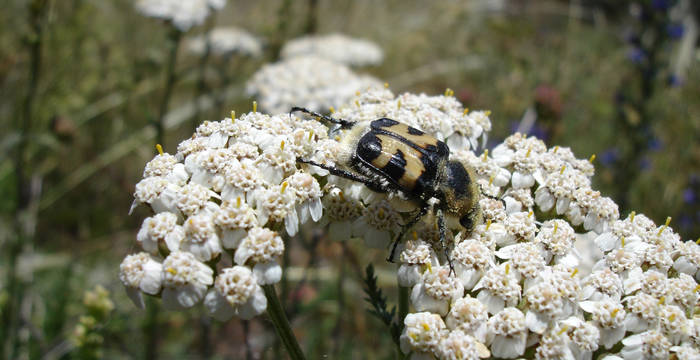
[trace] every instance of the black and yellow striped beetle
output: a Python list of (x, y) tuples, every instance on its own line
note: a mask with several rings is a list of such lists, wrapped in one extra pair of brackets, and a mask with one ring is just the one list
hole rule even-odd
[(340, 162), (344, 168), (328, 166), (304, 159), (298, 159), (299, 162), (317, 166), (328, 170), (331, 174), (363, 183), (372, 191), (383, 193), (398, 193), (418, 206), (419, 210), (415, 216), (403, 226), (398, 236), (394, 241), (387, 260), (392, 262), (397, 245), (405, 233), (423, 217), (431, 209), (436, 216), (440, 234), (440, 241), (448, 261), (450, 260), (445, 242), (446, 234), (445, 216), (458, 220), (468, 233), (483, 219), (479, 205), (480, 192), (472, 169), (457, 161), (449, 161), (450, 150), (445, 143), (422, 131), (392, 119), (384, 118), (368, 121), (354, 122), (333, 118), (299, 107), (293, 107), (289, 113), (299, 111), (334, 124), (339, 124), (341, 129), (348, 129), (341, 141), (347, 153), (339, 156)]

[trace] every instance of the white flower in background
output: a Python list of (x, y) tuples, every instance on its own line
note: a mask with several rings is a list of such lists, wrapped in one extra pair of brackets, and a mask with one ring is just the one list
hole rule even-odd
[(145, 219), (137, 235), (137, 240), (141, 245), (143, 249), (155, 255), (158, 253), (160, 243), (165, 245), (169, 251), (175, 251), (179, 249), (181, 243), (185, 237), (185, 232), (182, 226), (177, 224), (178, 218), (175, 214), (168, 212), (163, 212)]
[(499, 312), (489, 319), (488, 324), (487, 342), (490, 346), (491, 352), (494, 357), (501, 358), (514, 358), (523, 354), (525, 350), (527, 337), (528, 333), (526, 325), (525, 317), (521, 311), (513, 307), (508, 307)]
[(520, 300), (522, 289), (517, 278), (510, 269), (510, 264), (507, 263), (502, 266), (491, 267), (473, 288), (472, 291), (476, 291), (480, 290), (476, 298), (483, 303), (491, 314), (497, 313), (509, 306), (515, 306)]
[(171, 183), (181, 186), (185, 184), (190, 175), (186, 172), (184, 164), (178, 162), (177, 157), (166, 153), (162, 153), (155, 156), (151, 161), (146, 164), (143, 174), (143, 178), (152, 177), (162, 177)]
[(486, 270), (493, 266), (494, 262), (492, 251), (486, 245), (479, 241), (474, 239), (467, 239), (457, 243), (451, 254), (454, 270), (457, 277), (461, 282), (465, 289), (471, 290), (474, 286), (481, 278)]
[(453, 301), (452, 306), (446, 320), (447, 327), (452, 330), (461, 330), (473, 336), (482, 343), (486, 338), (487, 328), (488, 312), (483, 303), (476, 299), (469, 296)]
[(599, 301), (605, 299), (610, 299), (614, 301), (619, 301), (621, 298), (623, 290), (623, 286), (622, 281), (618, 274), (607, 268), (594, 271), (582, 282), (582, 298), (585, 300)]
[(692, 276), (698, 281), (700, 278), (700, 245), (693, 242), (684, 242), (679, 244), (674, 252), (675, 256), (673, 267), (675, 270)]
[(383, 59), (383, 52), (379, 46), (374, 43), (367, 40), (352, 38), (342, 34), (329, 34), (327, 35), (315, 35), (302, 37), (288, 41), (281, 49), (280, 56), (284, 59), (296, 57), (312, 55), (346, 65), (353, 66), (379, 65)]
[(226, 321), (235, 315), (246, 320), (258, 315), (265, 311), (267, 307), (267, 300), (262, 289), (258, 283), (254, 274), (247, 267), (241, 266), (235, 266), (223, 269), (214, 282), (214, 287), (207, 293), (204, 303), (212, 316), (221, 321)]
[(194, 26), (201, 25), (208, 16), (215, 10), (219, 10), (225, 6), (227, 0), (137, 0), (135, 5), (138, 12), (146, 16), (170, 21), (181, 31), (186, 31)]
[(134, 197), (135, 199), (130, 208), (129, 214), (140, 204), (148, 204), (154, 212), (159, 212), (168, 211), (178, 214), (181, 213), (176, 206), (176, 198), (179, 194), (180, 188), (177, 184), (173, 183), (162, 177), (147, 177), (137, 183), (135, 187)]
[(198, 261), (194, 255), (188, 252), (177, 251), (170, 254), (164, 261), (162, 265), (162, 298), (164, 307), (170, 309), (180, 309), (192, 307), (200, 301), (206, 293), (208, 286), (212, 285), (213, 281), (213, 270), (202, 262)]
[(348, 67), (320, 57), (306, 56), (291, 58), (280, 62), (263, 66), (247, 83), (247, 92), (259, 101), (261, 109), (271, 113), (286, 113), (294, 106), (306, 107), (311, 110), (325, 112), (332, 107), (337, 108), (346, 103), (359, 91), (365, 91), (368, 87), (381, 86), (381, 81), (366, 75), (358, 75), (353, 72)]
[(333, 187), (325, 193), (327, 194), (323, 198), (323, 205), (325, 209), (322, 223), (328, 223), (328, 233), (329, 237), (338, 241), (345, 241), (351, 238), (352, 234), (352, 225), (362, 214), (364, 208), (361, 202), (345, 196), (342, 190), (337, 187)]
[(400, 346), (402, 351), (406, 354), (413, 352), (419, 354), (432, 353), (436, 353), (443, 338), (446, 337), (448, 331), (443, 320), (439, 315), (428, 312), (421, 312), (407, 315), (404, 320), (404, 328), (400, 338)]
[(214, 215), (207, 213), (202, 213), (192, 216), (184, 221), (185, 238), (181, 245), (181, 250), (191, 252), (199, 261), (208, 262), (213, 260), (221, 254), (222, 250), (221, 244), (214, 221)]
[(295, 206), (296, 200), (296, 195), (293, 189), (288, 189), (289, 185), (287, 180), (280, 185), (267, 188), (261, 188), (256, 191), (254, 195), (256, 200), (257, 217), (260, 225), (264, 225), (268, 223), (284, 222), (286, 231), (290, 236), (294, 236), (298, 230), (299, 221)]
[(399, 257), (401, 264), (399, 268), (397, 277), (400, 286), (407, 287), (411, 287), (419, 282), (424, 271), (431, 268), (438, 263), (437, 256), (429, 244), (416, 238), (416, 239), (407, 241), (405, 246)]
[(669, 351), (672, 345), (668, 339), (660, 332), (655, 330), (649, 330), (649, 331), (627, 337), (622, 342), (624, 346), (619, 354), (625, 359), (669, 359)]
[(234, 261), (239, 265), (243, 265), (247, 264), (252, 265), (253, 270), (260, 284), (273, 284), (277, 282), (281, 279), (282, 272), (281, 268), (275, 259), (283, 253), (284, 249), (284, 243), (278, 234), (266, 228), (255, 227), (249, 230), (247, 236), (241, 240), (240, 244), (234, 255)]
[(221, 240), (224, 248), (231, 249), (236, 248), (242, 239), (248, 234), (248, 230), (253, 227), (258, 226), (257, 219), (254, 210), (239, 198), (232, 202), (226, 201), (222, 202), (221, 206), (215, 216), (214, 222), (218, 225), (222, 232), (223, 236)]
[(155, 295), (159, 293), (161, 289), (161, 283), (162, 265), (152, 256), (144, 252), (132, 255), (128, 255), (121, 263), (120, 268), (119, 277), (126, 290), (127, 294), (137, 307), (144, 308), (144, 304), (141, 293), (145, 293), (151, 295)]
[(353, 235), (359, 237), (364, 238), (366, 244), (371, 247), (380, 249), (385, 248), (390, 244), (394, 236), (400, 229), (400, 214), (386, 201), (382, 201), (371, 204), (363, 210), (363, 214), (353, 225)]
[(579, 303), (580, 308), (591, 315), (591, 319), (600, 331), (602, 344), (606, 349), (610, 349), (615, 344), (623, 338), (626, 331), (624, 321), (626, 313), (621, 304), (608, 300), (600, 301), (583, 301)]
[[(588, 160), (576, 158), (569, 148), (549, 147), (536, 138), (514, 133), (491, 151), (475, 151), (491, 127), (488, 111), (467, 111), (449, 92), (440, 96), (405, 94), (396, 96), (385, 88), (375, 87), (350, 96), (330, 116), (354, 122), (389, 117), (450, 142), (451, 158), (473, 168), (472, 174), (485, 196), (478, 200), (484, 220), (468, 234), (448, 218), (445, 249), (440, 244), (435, 219), (430, 213), (409, 230), (397, 250), (399, 284), (411, 288), (411, 306), (418, 312), (406, 316), (400, 347), (413, 358), (520, 357), (529, 349), (542, 358), (589, 359), (597, 351), (617, 351), (606, 355), (608, 359), (632, 358), (640, 354), (694, 356), (700, 343), (700, 321), (694, 315), (699, 299), (700, 244), (682, 241), (667, 222), (659, 227), (645, 215), (632, 213), (620, 220), (617, 205), (592, 188), (593, 165)], [(192, 307), (206, 295), (205, 304), (213, 316), (249, 318), (265, 310), (259, 288), (280, 281), (282, 269), (276, 261), (285, 249), (285, 240), (272, 229), (294, 234), (304, 225), (317, 220), (332, 240), (343, 241), (362, 236), (370, 245), (386, 248), (416, 212), (416, 205), (394, 194), (379, 194), (358, 183), (330, 175), (327, 170), (297, 162), (298, 157), (341, 168), (351, 152), (341, 142), (347, 129), (328, 129), (322, 122), (289, 114), (286, 106), (281, 114), (271, 116), (256, 112), (200, 125), (193, 137), (180, 143), (175, 157), (162, 153), (147, 165), (143, 178), (136, 186), (134, 206), (143, 204), (153, 212), (136, 237), (146, 251), (169, 256), (163, 261), (144, 253), (126, 258), (119, 277), (138, 306), (141, 293), (161, 297), (168, 308)], [(214, 285), (213, 269), (230, 268), (233, 262), (235, 271), (220, 272)], [(180, 242), (177, 228), (187, 233)], [(644, 346), (657, 344), (660, 352)]]
[(321, 200), (321, 196), (323, 195), (318, 182), (314, 177), (307, 173), (303, 172), (296, 172), (287, 179), (290, 187), (296, 192), (298, 204), (296, 209), (301, 223), (307, 223), (310, 217), (315, 222), (319, 221), (323, 214), (323, 206)]
[(421, 280), (414, 286), (411, 292), (411, 301), (417, 311), (429, 311), (440, 314), (442, 316), (447, 315), (451, 303), (456, 300), (462, 297), (464, 293), (464, 289), (461, 283), (456, 278), (452, 276), (449, 267), (436, 267), (423, 273)]
[(437, 352), (440, 359), (453, 360), (477, 360), (481, 358), (487, 358), (491, 355), (487, 347), (482, 343), (478, 341), (471, 336), (466, 334), (459, 330), (455, 330), (450, 332), (448, 336), (443, 338), (440, 344)]
[(218, 27), (213, 29), (206, 35), (200, 35), (188, 41), (187, 48), (192, 52), (201, 56), (205, 52), (208, 45), (212, 54), (219, 56), (227, 56), (237, 54), (253, 57), (258, 57), (262, 55), (262, 45), (260, 40), (248, 32), (242, 29), (234, 27)]

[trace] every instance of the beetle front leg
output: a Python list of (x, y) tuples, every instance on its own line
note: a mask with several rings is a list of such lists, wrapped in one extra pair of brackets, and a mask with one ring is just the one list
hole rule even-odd
[(302, 107), (292, 107), (290, 111), (290, 117), (293, 112), (298, 111), (307, 114), (324, 120), (331, 123), (340, 124), (342, 128), (347, 128), (352, 127), (355, 123), (345, 120), (341, 119), (337, 119), (315, 112)]
[(454, 273), (454, 269), (451, 260), (446, 243), (447, 231), (445, 223), (443, 211), (438, 208), (437, 214), (438, 220), (438, 224), (440, 235), (440, 244), (443, 249), (444, 253), (449, 265), (451, 274)]

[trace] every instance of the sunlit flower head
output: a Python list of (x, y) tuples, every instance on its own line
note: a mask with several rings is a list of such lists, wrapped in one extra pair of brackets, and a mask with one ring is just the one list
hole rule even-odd
[(225, 6), (227, 0), (138, 0), (135, 5), (137, 10), (145, 16), (171, 21), (175, 27), (184, 32), (194, 26), (201, 25), (208, 16), (214, 11), (219, 10)]
[(379, 65), (383, 59), (383, 52), (379, 46), (367, 40), (352, 38), (342, 34), (329, 34), (327, 35), (320, 35), (306, 36), (291, 40), (284, 45), (280, 52), (281, 57), (286, 59), (294, 57), (312, 55), (351, 66)]
[(261, 41), (245, 30), (234, 27), (218, 27), (211, 30), (207, 35), (195, 37), (188, 42), (187, 46), (190, 51), (199, 55), (204, 54), (208, 46), (212, 54), (219, 56), (227, 56), (237, 54), (253, 57), (259, 57), (262, 53), (262, 46)]

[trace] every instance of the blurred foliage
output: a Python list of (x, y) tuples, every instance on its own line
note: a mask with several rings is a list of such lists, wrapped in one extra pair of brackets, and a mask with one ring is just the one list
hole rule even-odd
[[(117, 275), (120, 260), (135, 249), (135, 234), (147, 212), (142, 208), (127, 217), (134, 186), (145, 164), (155, 152), (149, 130), (164, 91), (168, 25), (136, 14), (131, 0), (67, 0), (29, 1), (9, 0), (0, 13), (0, 99), (1, 150), (9, 156), (0, 157), (0, 240), (3, 246), (0, 302), (5, 320), (16, 316), (16, 344), (10, 347), (4, 339), (3, 355), (14, 354), (16, 358), (81, 358), (70, 345), (77, 328), (89, 335), (99, 326), (98, 348), (104, 358), (142, 358), (148, 354), (164, 357), (278, 358), (282, 352), (269, 323), (263, 318), (250, 321), (211, 322), (200, 308), (178, 313), (159, 311), (156, 301), (147, 301), (148, 311), (138, 311), (123, 294)], [(532, 132), (546, 138), (550, 145), (570, 146), (580, 158), (597, 153), (595, 185), (606, 197), (625, 192), (628, 198), (623, 215), (633, 208), (660, 223), (669, 215), (685, 240), (700, 237), (700, 187), (700, 69), (697, 52), (684, 79), (670, 86), (666, 75), (650, 78), (655, 90), (641, 98), (643, 108), (621, 108), (618, 94), (631, 92), (641, 79), (639, 68), (630, 57), (629, 31), (640, 25), (628, 11), (631, 1), (502, 1), (502, 8), (489, 1), (348, 1), (262, 1), (231, 1), (215, 20), (216, 24), (240, 26), (268, 40), (268, 61), (281, 43), (311, 28), (321, 33), (338, 32), (374, 40), (387, 52), (383, 65), (364, 70), (388, 82), (394, 91), (441, 93), (449, 86), (470, 109), (492, 109), (492, 144), (510, 134), (530, 107), (541, 116)], [(285, 299), (296, 331), (309, 358), (391, 358), (396, 356), (389, 331), (367, 313), (361, 299), (363, 267), (374, 261), (380, 284), (390, 299), (395, 299), (395, 284), (381, 273), (395, 267), (384, 263), (383, 255), (352, 244), (341, 246), (325, 238), (312, 250), (317, 258), (310, 262), (309, 239), (297, 238), (288, 243), (287, 273)], [(251, 102), (242, 91), (244, 82), (265, 60), (210, 59), (205, 88), (214, 96), (233, 86), (233, 95), (220, 107), (201, 111), (199, 120), (223, 118), (230, 110), (249, 111)], [(648, 120), (645, 136), (652, 140), (620, 190), (620, 162), (632, 135), (619, 127), (621, 109), (626, 117), (643, 116)], [(183, 51), (176, 65), (177, 77), (169, 110), (176, 113), (198, 94), (197, 70), (201, 60)], [(86, 320), (90, 305), (81, 303), (81, 294), (98, 284), (105, 287), (115, 304), (110, 316)], [(678, 52), (678, 40), (669, 38), (658, 49), (654, 71), (665, 75)], [(176, 143), (192, 134), (192, 122), (186, 120), (167, 132), (165, 151), (174, 152)], [(40, 39), (39, 71), (32, 70), (32, 44)], [(21, 206), (18, 188), (31, 193), (27, 206)], [(16, 177), (17, 157), (25, 169), (26, 177)], [(35, 93), (29, 97), (32, 76), (38, 75)], [(44, 8), (37, 17), (29, 9), (38, 3)], [(202, 26), (187, 33), (187, 37), (203, 32)], [(657, 0), (636, 2), (645, 6), (657, 4)], [(10, 315), (7, 310), (14, 300), (19, 301)], [(19, 288), (7, 282), (16, 276)], [(32, 120), (24, 131), (24, 118)], [(31, 20), (40, 21), (39, 32)], [(29, 112), (23, 110), (31, 96)]]

